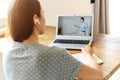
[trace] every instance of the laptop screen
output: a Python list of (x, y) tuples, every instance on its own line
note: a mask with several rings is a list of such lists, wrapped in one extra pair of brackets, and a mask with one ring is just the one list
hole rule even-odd
[(91, 36), (92, 35), (92, 31), (93, 25), (92, 16), (58, 16), (58, 24), (57, 35), (61, 35), (72, 36)]

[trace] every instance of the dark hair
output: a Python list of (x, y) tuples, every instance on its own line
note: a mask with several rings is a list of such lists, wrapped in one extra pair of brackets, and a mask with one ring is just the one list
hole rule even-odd
[(84, 22), (84, 17), (79, 18), (82, 19)]
[(41, 6), (39, 1), (37, 0), (15, 0), (11, 3), (13, 4), (9, 6), (11, 6), (8, 16), (8, 23), (9, 31), (10, 35), (14, 41), (21, 42), (22, 42), (26, 39), (29, 38), (32, 33), (34, 29), (34, 24), (33, 17), (35, 14), (39, 17), (41, 16), (40, 12), (41, 10)]

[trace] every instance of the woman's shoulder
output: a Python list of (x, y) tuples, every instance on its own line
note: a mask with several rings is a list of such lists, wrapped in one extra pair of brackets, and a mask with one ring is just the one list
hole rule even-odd
[(63, 52), (65, 51), (65, 49), (54, 46), (49, 48), (52, 49), (56, 51)]
[(23, 49), (28, 48), (29, 48), (29, 50), (37, 51), (38, 52), (49, 53), (53, 54), (51, 53), (61, 53), (65, 51), (65, 49), (54, 46), (47, 46), (40, 43), (31, 43), (27, 45), (21, 47), (19, 46), (21, 48), (25, 48)]
[(45, 46), (45, 50), (52, 53), (62, 53), (66, 50), (55, 46), (50, 47), (52, 46)]
[[(14, 55), (17, 54), (18, 56), (18, 53), (22, 54), (23, 53), (29, 52), (29, 55), (30, 54), (34, 54), (32, 53), (37, 54), (54, 54), (52, 55), (57, 54), (55, 55), (59, 54), (59, 55), (63, 53), (65, 53), (65, 49), (60, 48), (53, 46), (52, 47), (43, 45), (44, 44), (36, 43), (32, 43), (26, 44), (16, 43), (11, 47), (12, 48), (8, 50), (7, 53), (12, 55), (13, 53)], [(28, 53), (27, 53), (27, 54), (28, 54)]]

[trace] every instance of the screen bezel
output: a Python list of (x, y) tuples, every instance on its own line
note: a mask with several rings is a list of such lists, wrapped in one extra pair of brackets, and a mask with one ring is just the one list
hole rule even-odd
[[(77, 15), (65, 15), (61, 14), (63, 15), (60, 14), (58, 15), (57, 15), (56, 28), (56, 35), (57, 39), (69, 39), (73, 38), (75, 40), (92, 40), (93, 38), (93, 27), (94, 29), (93, 24), (93, 18), (94, 20), (93, 15), (87, 14), (83, 14), (79, 15), (81, 14)], [(92, 25), (91, 36), (76, 36), (62, 35), (58, 35), (58, 23), (59, 17), (69, 17), (69, 16), (73, 17), (74, 16), (80, 16), (78, 17), (82, 16), (80, 17), (84, 16), (88, 16), (92, 17)]]

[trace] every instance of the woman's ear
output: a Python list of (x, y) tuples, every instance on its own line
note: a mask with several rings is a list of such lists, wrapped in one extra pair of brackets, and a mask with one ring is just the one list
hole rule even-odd
[(34, 14), (33, 19), (35, 26), (40, 26), (40, 22), (38, 17), (39, 16), (35, 15)]
[(34, 26), (34, 30), (37, 31), (38, 34), (40, 34), (44, 33), (44, 29), (43, 29), (41, 21), (40, 23), (40, 18), (36, 15), (33, 16)]
[(40, 25), (40, 21), (37, 19), (36, 18), (35, 23), (38, 25)]

